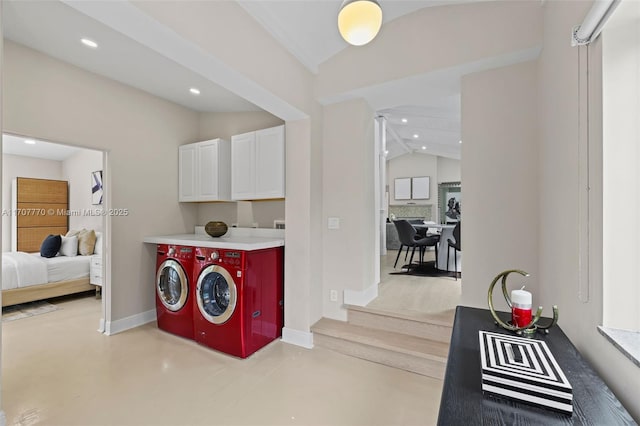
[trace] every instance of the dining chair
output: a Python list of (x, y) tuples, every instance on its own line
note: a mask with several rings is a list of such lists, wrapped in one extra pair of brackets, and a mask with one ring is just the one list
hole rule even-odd
[(454, 273), (456, 281), (458, 276), (457, 267), (457, 252), (461, 250), (461, 221), (458, 221), (455, 226), (453, 230), (453, 237), (456, 241), (452, 241), (449, 237), (448, 241), (447, 264), (447, 273), (449, 270), (450, 252), (453, 247), (454, 251)]
[(417, 233), (416, 229), (406, 220), (396, 220), (394, 223), (396, 227), (401, 245), (393, 267), (395, 268), (403, 248), (406, 245), (408, 254), (409, 247), (413, 249), (409, 263), (411, 266), (414, 256), (416, 247), (419, 247), (420, 264), (423, 264), (424, 250), (426, 247), (433, 246), (436, 248), (436, 259), (437, 257), (437, 244), (439, 241), (439, 236), (433, 236), (420, 237)]

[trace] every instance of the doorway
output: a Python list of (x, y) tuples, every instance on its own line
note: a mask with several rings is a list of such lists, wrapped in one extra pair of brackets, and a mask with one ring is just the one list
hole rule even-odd
[[(71, 295), (94, 291), (99, 311), (98, 331), (103, 332), (109, 299), (107, 265), (108, 246), (107, 241), (108, 231), (107, 201), (105, 180), (107, 167), (107, 157), (105, 152), (97, 150), (13, 134), (3, 134), (2, 155), (3, 163), (2, 174), (3, 196), (2, 234), (3, 270), (3, 290), (10, 290), (5, 286), (16, 287), (11, 294), (18, 293), (18, 301), (28, 302), (32, 305), (40, 304), (51, 310), (47, 300), (65, 300), (51, 298)], [(35, 264), (41, 275), (31, 280), (9, 280), (12, 269), (4, 270), (5, 257), (18, 256), (31, 262), (43, 262), (44, 266)], [(33, 241), (26, 245), (18, 245), (19, 240), (45, 234), (51, 235), (54, 242), (60, 233), (60, 247), (57, 253), (48, 253), (49, 258), (45, 260), (38, 252), (29, 257), (19, 251), (19, 247), (29, 247), (29, 252), (37, 252), (44, 247), (44, 241)], [(66, 204), (58, 204), (61, 200), (53, 200), (47, 190), (38, 191), (39, 186), (57, 182), (66, 187)], [(36, 192), (29, 196), (17, 194), (17, 181), (32, 183)], [(34, 228), (25, 228), (24, 224), (31, 224)]]

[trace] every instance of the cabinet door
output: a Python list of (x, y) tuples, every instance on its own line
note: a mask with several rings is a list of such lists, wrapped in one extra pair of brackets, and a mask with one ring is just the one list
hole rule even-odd
[(255, 195), (255, 132), (251, 132), (234, 136), (233, 135), (231, 143), (231, 169), (232, 174), (231, 185), (231, 198), (235, 200), (244, 200), (253, 199)]
[(285, 149), (284, 126), (280, 126), (272, 128), (256, 131), (256, 183), (255, 198), (281, 198), (285, 196)]
[(219, 185), (218, 164), (219, 160), (218, 153), (218, 140), (211, 140), (198, 143), (197, 148), (198, 174), (198, 201), (210, 201), (219, 199), (218, 189)]
[(196, 144), (188, 144), (179, 147), (179, 202), (197, 201), (196, 175), (197, 171), (196, 154)]

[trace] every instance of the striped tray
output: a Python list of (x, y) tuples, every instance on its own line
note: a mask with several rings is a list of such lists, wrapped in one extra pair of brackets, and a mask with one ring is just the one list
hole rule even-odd
[(482, 368), (482, 389), (484, 393), (507, 398), (533, 405), (554, 410), (571, 415), (573, 411), (573, 395), (571, 385), (557, 363), (545, 342), (539, 340), (489, 332), (479, 331)]

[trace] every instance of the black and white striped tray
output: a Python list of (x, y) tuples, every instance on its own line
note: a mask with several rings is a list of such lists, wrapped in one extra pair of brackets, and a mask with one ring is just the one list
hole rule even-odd
[(570, 415), (574, 412), (572, 404), (573, 398), (572, 387), (544, 341), (483, 331), (479, 331), (482, 369), (482, 389), (484, 393), (496, 395), (565, 413)]

